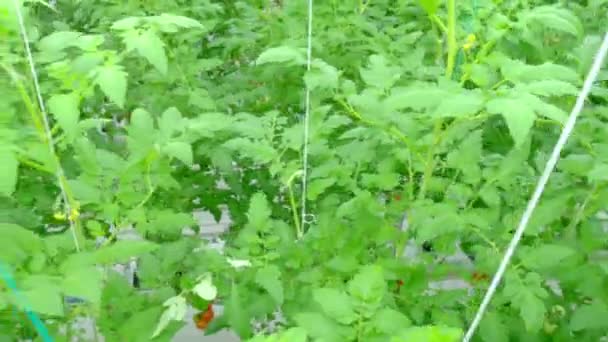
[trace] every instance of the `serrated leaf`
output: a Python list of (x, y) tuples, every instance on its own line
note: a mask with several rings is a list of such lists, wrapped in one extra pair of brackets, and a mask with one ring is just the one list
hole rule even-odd
[(515, 99), (501, 98), (500, 98), (489, 101), (486, 105), (488, 112), (492, 114), (498, 114), (502, 115), (507, 124), (508, 128), (516, 146), (521, 146), (525, 141), (534, 124), (536, 117), (534, 111), (521, 101)]
[(270, 63), (288, 63), (298, 65), (302, 65), (306, 64), (306, 60), (304, 54), (300, 51), (294, 48), (287, 46), (281, 46), (277, 47), (268, 49), (262, 53), (260, 55), (256, 60), (256, 65), (260, 65)]
[(413, 325), (409, 318), (402, 313), (398, 311), (388, 308), (383, 308), (376, 313), (371, 322), (371, 323), (376, 330), (390, 336), (395, 335), (404, 328)]
[(374, 305), (380, 303), (387, 290), (383, 270), (380, 266), (372, 265), (368, 266), (364, 266), (353, 278), (348, 284), (348, 293), (352, 296), (363, 302)]
[(108, 65), (94, 69), (95, 77), (94, 81), (100, 88), (108, 98), (118, 106), (122, 108), (124, 107), (127, 87), (127, 73), (120, 67), (116, 65)]
[(601, 164), (594, 165), (592, 169), (588, 171), (587, 177), (588, 177), (590, 181), (599, 182), (604, 181), (608, 181), (608, 164), (601, 163)]
[(581, 305), (576, 308), (570, 320), (570, 327), (574, 332), (589, 329), (604, 329), (608, 327), (608, 320), (605, 319), (608, 317), (608, 307), (598, 299), (596, 299), (589, 305)]
[(247, 214), (248, 220), (248, 224), (252, 227), (257, 230), (265, 230), (270, 223), (271, 212), (272, 213), (265, 194), (259, 192), (254, 194), (251, 198)]
[(321, 88), (322, 89), (334, 89), (338, 87), (339, 78), (339, 74), (338, 70), (334, 67), (328, 64), (322, 60), (314, 60), (312, 67), (313, 67), (311, 71), (306, 73), (304, 77), (305, 82), (308, 88), (312, 90)]
[(185, 165), (190, 166), (193, 164), (193, 153), (191, 145), (187, 143), (183, 142), (171, 142), (164, 146), (164, 152), (168, 155), (172, 157), (176, 158), (185, 164)]
[(464, 117), (475, 114), (483, 108), (484, 102), (483, 96), (478, 92), (469, 91), (464, 93), (451, 95), (441, 101), (439, 105), (435, 110), (435, 116), (440, 117)]
[(177, 28), (203, 28), (202, 24), (196, 20), (187, 17), (169, 14), (167, 13), (163, 13), (159, 16), (147, 17), (148, 21), (154, 22), (159, 25), (160, 29), (166, 32), (175, 32)]
[(185, 127), (183, 118), (181, 114), (178, 109), (174, 107), (170, 107), (162, 113), (160, 118), (158, 121), (158, 126), (161, 133), (162, 139), (167, 140), (173, 137), (176, 132), (182, 132)]
[(129, 47), (135, 48), (139, 55), (145, 58), (162, 74), (167, 74), (168, 68), (168, 61), (164, 47), (164, 43), (156, 33), (152, 30), (148, 30), (138, 35), (130, 35), (126, 36), (126, 42)]
[(310, 200), (315, 200), (328, 188), (335, 184), (336, 180), (337, 179), (333, 178), (320, 178), (311, 180), (308, 186), (307, 193), (307, 198)]
[(19, 164), (17, 159), (13, 152), (6, 147), (0, 147), (0, 194), (8, 197), (12, 196), (13, 192), (15, 191), (18, 179), (18, 168)]
[(484, 315), (479, 328), (479, 334), (481, 338), (484, 342), (509, 342), (509, 331), (506, 327), (501, 320), (499, 315), (493, 312), (489, 312)]
[[(22, 291), (23, 295), (26, 299), (30, 309), (35, 312), (45, 315), (63, 317), (64, 313), (63, 297), (62, 297), (60, 288), (55, 284), (44, 282), (39, 283), (33, 288)], [(25, 309), (25, 306), (20, 305), (21, 310)]]
[(552, 79), (544, 80), (534, 81), (530, 83), (519, 86), (518, 87), (521, 91), (528, 92), (536, 95), (548, 97), (555, 96), (567, 96), (565, 95), (576, 96), (579, 91), (575, 86), (570, 83), (558, 80)]
[(542, 100), (536, 96), (531, 94), (521, 94), (520, 97), (521, 101), (527, 105), (539, 115), (543, 116), (547, 118), (551, 119), (563, 124), (567, 121), (567, 113), (561, 109), (557, 107)]
[(49, 110), (59, 125), (63, 130), (67, 136), (73, 138), (78, 130), (78, 123), (80, 115), (80, 97), (75, 93), (71, 93), (67, 94), (52, 95), (48, 101)]
[(351, 299), (347, 294), (339, 290), (331, 288), (318, 288), (313, 290), (313, 299), (319, 304), (326, 315), (340, 323), (348, 325), (355, 321), (357, 318)]
[(307, 333), (313, 338), (321, 339), (323, 341), (345, 341), (346, 328), (331, 320), (319, 313), (301, 312), (294, 315), (294, 320), (298, 326), (306, 330)]
[(78, 32), (66, 31), (57, 31), (44, 37), (37, 43), (37, 47), (41, 50), (60, 51), (74, 45), (82, 34)]
[(125, 262), (129, 260), (130, 258), (142, 255), (156, 250), (159, 246), (154, 243), (146, 241), (130, 240), (120, 240), (109, 246), (101, 248), (97, 250), (92, 254), (95, 261), (101, 264), (109, 264)]
[(569, 247), (560, 245), (550, 244), (545, 244), (533, 247), (521, 255), (522, 262), (525, 266), (531, 269), (545, 269), (559, 265), (563, 260), (575, 254), (577, 252)]
[(244, 308), (240, 293), (239, 287), (234, 283), (232, 283), (230, 294), (225, 307), (225, 314), (231, 329), (242, 338), (248, 338), (251, 334), (251, 327), (250, 320), (251, 318)]
[(388, 111), (395, 110), (400, 110), (410, 108), (417, 111), (432, 109), (438, 105), (437, 99), (445, 98), (449, 93), (444, 90), (437, 87), (429, 86), (416, 86), (418, 87), (398, 88), (393, 89), (390, 96), (385, 99), (384, 103)]
[(268, 292), (274, 300), (277, 305), (282, 305), (284, 298), (283, 289), (283, 285), (281, 281), (281, 272), (277, 266), (273, 265), (269, 265), (262, 268), (258, 269), (256, 273), (255, 282)]
[(182, 321), (186, 313), (187, 305), (186, 299), (181, 296), (177, 296), (168, 299), (164, 304), (165, 307), (167, 307), (161, 316), (157, 326), (153, 333), (151, 337), (154, 338), (156, 337), (167, 328), (171, 321)]
[(577, 37), (581, 36), (583, 32), (583, 26), (578, 17), (567, 9), (554, 6), (539, 6), (529, 11), (524, 12), (523, 19), (524, 24), (529, 26), (534, 25), (534, 27), (540, 26), (561, 32), (570, 34)]
[(382, 55), (371, 55), (369, 58), (368, 67), (360, 69), (360, 75), (365, 83), (370, 86), (381, 89), (387, 89), (393, 86), (393, 84), (400, 78), (399, 69), (389, 66), (387, 60)]
[(111, 29), (118, 30), (128, 30), (132, 29), (140, 23), (141, 19), (136, 17), (129, 17), (116, 21), (112, 24)]
[(579, 74), (574, 70), (565, 66), (547, 62), (539, 65), (529, 65), (520, 61), (508, 60), (501, 60), (500, 68), (505, 78), (515, 83), (526, 82), (531, 82), (547, 80), (555, 80), (573, 83), (579, 82)]
[(86, 300), (95, 307), (98, 307), (101, 301), (102, 285), (102, 276), (99, 269), (95, 267), (89, 267), (85, 268), (79, 268), (65, 271), (61, 287), (63, 293), (68, 296), (80, 298)]
[(504, 296), (510, 299), (514, 308), (518, 309), (526, 327), (527, 331), (533, 333), (539, 331), (544, 325), (546, 308), (542, 299), (548, 296), (546, 291), (541, 284), (542, 279), (537, 273), (528, 273), (525, 279), (520, 279), (516, 273), (508, 273), (505, 277), (505, 286), (503, 292)]

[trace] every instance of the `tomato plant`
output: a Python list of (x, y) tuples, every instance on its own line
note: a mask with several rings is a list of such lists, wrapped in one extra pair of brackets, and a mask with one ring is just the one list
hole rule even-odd
[[(39, 316), (55, 340), (168, 341), (183, 327), (188, 306), (200, 312), (193, 323), (208, 335), (225, 328), (250, 341), (457, 341), (470, 323), (573, 104), (608, 24), (608, 1), (488, 0), (351, 0), (314, 2), (312, 68), (306, 71), (306, 2), (254, 0), (126, 1), (14, 0), (0, 2), (0, 263), (7, 265), (19, 293), (0, 280), (0, 340), (45, 340), (27, 318), (30, 311)], [(605, 226), (608, 192), (608, 72), (603, 69), (503, 282), (475, 336), (476, 341), (595, 341), (608, 337), (608, 237)], [(311, 216), (301, 220), (304, 89), (312, 91), (306, 201)], [(194, 211), (208, 211), (218, 220), (228, 213), (232, 222), (219, 250), (201, 232)], [(84, 336), (71, 326), (85, 317), (98, 331)], [(116, 269), (136, 263), (137, 282), (132, 283)], [(214, 312), (212, 303), (224, 306), (221, 314)], [(25, 20), (21, 28), (17, 8)]]

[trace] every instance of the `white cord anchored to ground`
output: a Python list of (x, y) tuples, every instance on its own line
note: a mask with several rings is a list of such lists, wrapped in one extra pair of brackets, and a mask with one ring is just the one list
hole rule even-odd
[(584, 103), (591, 90), (592, 86), (598, 75), (608, 51), (608, 34), (607, 32), (595, 57), (594, 61), (567, 121), (541, 176), (513, 237), (494, 276), (490, 285), (471, 324), (463, 339), (463, 342), (468, 342), (473, 336), (492, 298), (495, 293), (516, 249), (545, 188), (549, 178), (553, 171), (558, 161), (562, 150), (571, 134), (576, 122), (577, 118), (584, 107)]
[[(301, 226), (304, 230), (305, 224), (310, 223), (308, 218), (307, 207), (308, 156), (309, 132), (311, 100), (310, 101), (311, 93), (310, 87), (306, 84), (305, 97), (304, 135), (303, 140), (303, 166), (302, 183), (301, 216)], [(307, 60), (306, 69), (310, 73), (312, 61), (312, 34), (313, 12), (313, 0), (308, 0), (307, 41)]]
[(22, 37), (29, 66), (33, 81), (39, 107), (43, 122), (46, 138), (48, 143), (49, 151), (52, 157), (57, 162), (56, 169), (56, 175), (58, 183), (64, 203), (66, 212), (66, 217), (69, 223), (76, 250), (77, 252), (81, 251), (76, 232), (75, 224), (72, 218), (72, 209), (69, 202), (66, 189), (64, 183), (64, 172), (56, 153), (53, 137), (51, 132), (46, 109), (41, 93), (36, 69), (31, 50), (23, 17), (21, 10), (21, 6), (19, 0), (13, 0), (21, 35)]

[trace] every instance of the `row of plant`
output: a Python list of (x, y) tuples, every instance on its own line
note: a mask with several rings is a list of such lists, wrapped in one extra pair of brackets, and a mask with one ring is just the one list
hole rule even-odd
[[(27, 317), (26, 303), (42, 319), (56, 341), (69, 341), (79, 333), (69, 327), (78, 317), (91, 317), (106, 341), (169, 341), (183, 325), (188, 304), (204, 312), (197, 317), (197, 326), (209, 334), (225, 328), (254, 341), (457, 341), (474, 315), (572, 105), (608, 22), (608, 1), (482, 0), (366, 0), (314, 2), (312, 69), (306, 72), (306, 1), (134, 0), (125, 1), (59, 0), (52, 4), (32, 0), (19, 2), (39, 84), (36, 89), (13, 0), (0, 3), (0, 168), (0, 260), (11, 268), (3, 279), (15, 278), (21, 299), (8, 282), (0, 282), (0, 340), (45, 340)], [(608, 73), (603, 70), (502, 284), (474, 339), (481, 341), (596, 341), (608, 334), (608, 261), (602, 257), (608, 237), (597, 214), (606, 208), (608, 172)], [(233, 219), (223, 252), (215, 250), (198, 237), (183, 235), (183, 227), (200, 230), (191, 212), (205, 209), (219, 218), (225, 206)], [(311, 217), (301, 218), (304, 88), (312, 91), (306, 201)], [(138, 289), (113, 270), (112, 265), (138, 258)], [(429, 284), (448, 278), (465, 279), (468, 289), (429, 291)], [(459, 246), (473, 262), (474, 268), (445, 261)], [(409, 240), (425, 249), (415, 260), (401, 255)], [(283, 319), (270, 329), (254, 330), (255, 322), (269, 320), (279, 314)], [(121, 231), (134, 227), (142, 240), (120, 240)], [(211, 303), (222, 303), (226, 312), (214, 318)], [(397, 229), (405, 213), (409, 228)]]

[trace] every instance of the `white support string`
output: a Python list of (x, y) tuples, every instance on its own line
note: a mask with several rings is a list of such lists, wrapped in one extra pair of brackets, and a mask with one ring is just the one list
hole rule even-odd
[(41, 94), (38, 77), (30, 46), (20, 5), (18, 0), (13, 0), (21, 35), (23, 40), (26, 54), (32, 77), (41, 114), (50, 153), (57, 163), (56, 168), (56, 175), (58, 183), (64, 203), (66, 212), (66, 218), (68, 219), (75, 246), (77, 252), (80, 252), (80, 247), (76, 233), (75, 224), (71, 217), (72, 212), (65, 187), (63, 182), (64, 176), (64, 171), (57, 157), (54, 142), (50, 128), (49, 122), (45, 105)]
[[(303, 150), (303, 166), (302, 183), (301, 216), (301, 226), (303, 231), (305, 224), (309, 223), (307, 209), (307, 195), (308, 163), (309, 126), (310, 110), (311, 105), (310, 101), (311, 93), (310, 88), (306, 84), (305, 99), (304, 133)], [(307, 72), (310, 72), (312, 61), (312, 34), (313, 12), (313, 0), (308, 0), (307, 35)]]
[(577, 118), (582, 110), (586, 99), (599, 73), (608, 50), (608, 31), (595, 57), (594, 61), (567, 121), (541, 176), (513, 237), (493, 278), (491, 283), (469, 328), (463, 339), (463, 342), (468, 342), (473, 336), (482, 319), (485, 312), (502, 278), (519, 243), (526, 227), (539, 201), (550, 176), (554, 169), (558, 161), (560, 154), (570, 135), (575, 125)]

